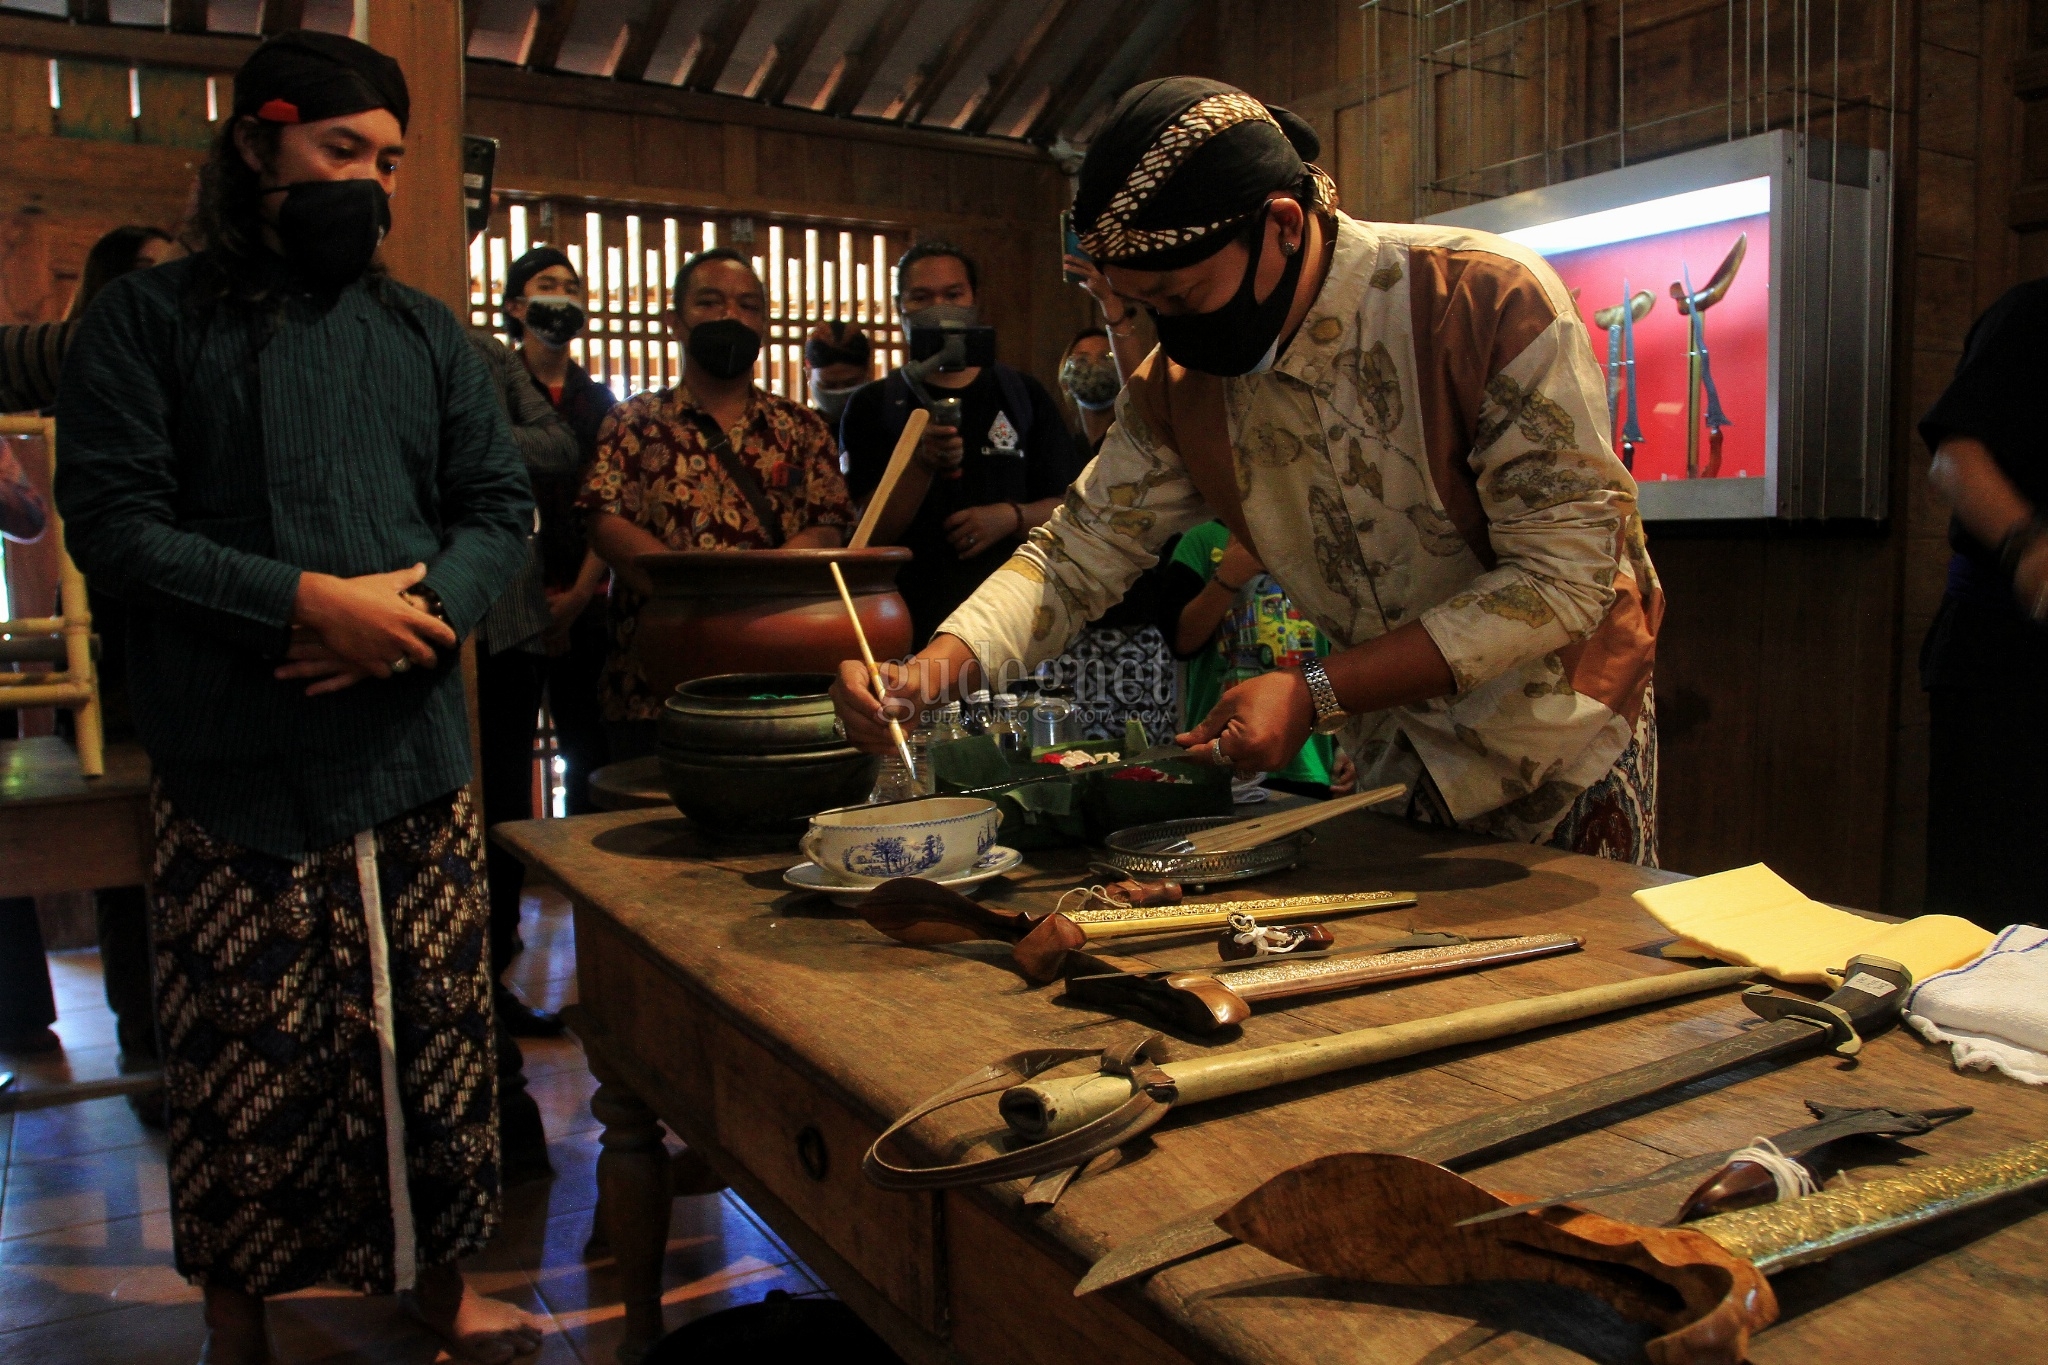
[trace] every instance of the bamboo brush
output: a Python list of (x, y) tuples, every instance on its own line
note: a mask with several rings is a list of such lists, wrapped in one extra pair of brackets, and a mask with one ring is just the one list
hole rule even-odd
[(910, 781), (917, 782), (917, 768), (901, 725), (888, 711), (889, 700), (886, 685), (873, 655), (854, 603), (837, 562), (831, 562), (828, 566), (847, 614), (878, 700), (882, 703), (884, 718)]
[(1147, 854), (1216, 854), (1240, 852), (1255, 848), (1350, 811), (1379, 804), (1405, 795), (1408, 789), (1399, 783), (1251, 820), (1234, 822), (1198, 832), (1165, 847), (1145, 850)]

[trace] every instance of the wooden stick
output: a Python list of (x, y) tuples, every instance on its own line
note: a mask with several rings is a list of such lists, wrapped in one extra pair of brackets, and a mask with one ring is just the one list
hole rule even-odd
[(1234, 822), (1190, 835), (1173, 851), (1197, 854), (1215, 854), (1245, 851), (1354, 810), (1383, 803), (1405, 794), (1408, 788), (1401, 784), (1394, 784), (1318, 803), (1302, 809), (1287, 811), (1246, 821)]
[[(1654, 975), (1544, 996), (1493, 1003), (1437, 1016), (1245, 1050), (1212, 1054), (1165, 1063), (1158, 1067), (1175, 1083), (1178, 1107), (1295, 1082), (1336, 1071), (1531, 1031), (1598, 1015), (1738, 984), (1759, 973), (1752, 967), (1727, 967)], [(1112, 1113), (1145, 1084), (1120, 1073), (1100, 1072), (1010, 1086), (1000, 1102), (1000, 1112), (1013, 1132), (1030, 1143), (1045, 1140)]]
[(887, 687), (871, 650), (854, 603), (836, 560), (828, 565), (855, 635), (863, 661), (869, 672), (874, 690), (883, 707), (883, 714), (891, 736), (896, 745), (909, 779), (913, 784), (917, 782), (917, 769), (905, 735), (898, 721), (888, 713), (888, 696)]
[(874, 492), (849, 544), (849, 548), (859, 549), (867, 547), (883, 512), (909, 464), (929, 420), (929, 413), (922, 408), (913, 408), (888, 462), (883, 477)]

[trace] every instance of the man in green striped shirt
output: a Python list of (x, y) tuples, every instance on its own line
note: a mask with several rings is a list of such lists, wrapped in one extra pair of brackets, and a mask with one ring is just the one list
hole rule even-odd
[(485, 368), (444, 306), (391, 280), (375, 262), (402, 151), (409, 99), (396, 62), (346, 38), (299, 31), (267, 39), (236, 77), (234, 106), (202, 174), (197, 255), (111, 284), (84, 317), (60, 381), (57, 497), (82, 569), (128, 603), (134, 719), (156, 770), (153, 911), (168, 1104), (173, 1233), (179, 1270), (205, 1288), (209, 1362), (267, 1362), (262, 1300), (327, 1279), (372, 1292), (410, 1291), (412, 1310), (462, 1358), (500, 1362), (539, 1343), (523, 1313), (466, 1291), (454, 1262), (484, 1245), (496, 1226), (499, 1180), (485, 883), (456, 647), (524, 565), (532, 496)]

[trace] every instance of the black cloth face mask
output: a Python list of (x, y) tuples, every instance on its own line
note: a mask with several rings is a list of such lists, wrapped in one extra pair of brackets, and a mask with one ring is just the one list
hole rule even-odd
[(536, 295), (528, 298), (522, 325), (549, 345), (558, 348), (566, 347), (583, 329), (586, 319), (585, 310), (577, 301), (567, 295)]
[(738, 318), (724, 318), (698, 324), (690, 329), (687, 339), (687, 354), (712, 377), (721, 380), (735, 379), (751, 369), (760, 350), (761, 336)]
[(363, 276), (392, 225), (388, 195), (375, 179), (349, 179), (333, 181), (305, 181), (284, 187), (285, 194), (275, 225), (286, 256), (311, 285), (324, 290), (340, 290)]
[(1159, 342), (1169, 358), (1184, 368), (1218, 376), (1235, 376), (1265, 371), (1274, 359), (1279, 337), (1291, 308), (1303, 265), (1304, 251), (1298, 250), (1289, 255), (1279, 281), (1263, 303), (1255, 299), (1256, 282), (1263, 249), (1267, 212), (1262, 209), (1255, 228), (1248, 263), (1236, 294), (1222, 307), (1202, 314), (1154, 315)]

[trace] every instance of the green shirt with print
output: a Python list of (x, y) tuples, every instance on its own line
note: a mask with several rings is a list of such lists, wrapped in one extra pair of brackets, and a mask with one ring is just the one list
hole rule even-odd
[[(1206, 716), (1229, 686), (1308, 657), (1324, 657), (1331, 651), (1328, 639), (1311, 623), (1297, 613), (1276, 580), (1261, 572), (1239, 590), (1211, 642), (1186, 662), (1183, 723), (1191, 727)], [(1213, 578), (1229, 539), (1229, 531), (1219, 520), (1189, 530), (1181, 538), (1172, 558), (1207, 581)], [(1315, 735), (1277, 776), (1290, 781), (1328, 785), (1335, 766), (1335, 740), (1329, 736)]]

